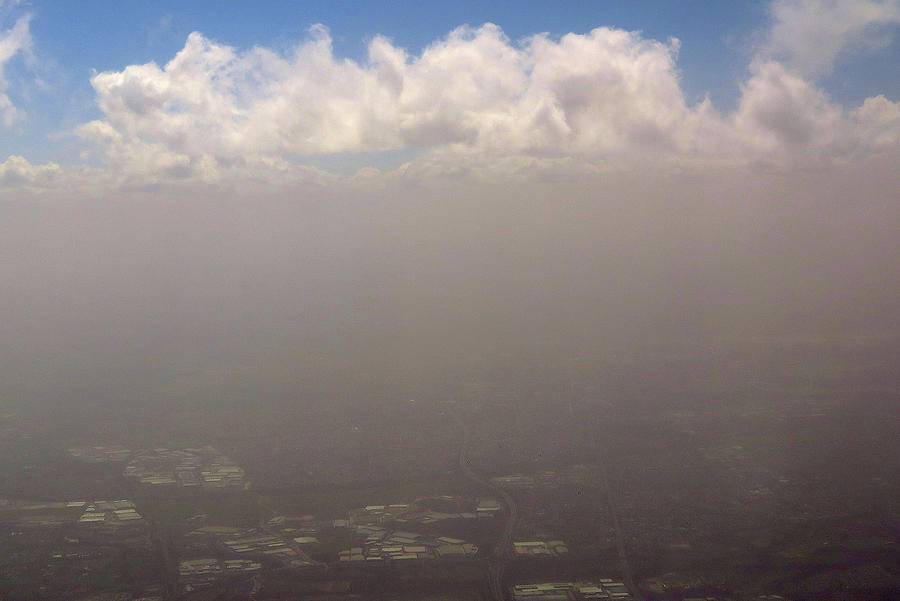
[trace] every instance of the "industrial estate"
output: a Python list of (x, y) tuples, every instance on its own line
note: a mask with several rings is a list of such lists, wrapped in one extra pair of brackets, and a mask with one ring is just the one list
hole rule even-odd
[[(310, 433), (345, 428), (350, 449), (329, 445), (328, 437), (311, 438), (306, 451), (277, 447), (278, 439), (255, 437), (236, 427), (227, 435), (212, 422), (208, 438), (132, 449), (120, 439), (66, 441), (54, 436), (37, 446), (41, 425), (22, 414), (0, 414), (6, 455), (22, 464), (5, 486), (23, 491), (0, 498), (0, 577), (4, 599), (67, 601), (281, 601), (300, 600), (327, 601), (808, 601), (839, 578), (850, 591), (855, 582), (881, 582), (890, 591), (893, 574), (870, 567), (829, 568), (829, 581), (808, 575), (844, 545), (854, 544), (874, 561), (896, 555), (896, 539), (874, 534), (870, 516), (884, 514), (897, 497), (896, 483), (876, 474), (839, 476), (857, 481), (840, 500), (827, 493), (831, 475), (786, 469), (755, 424), (759, 415), (805, 432), (838, 431), (841, 421), (833, 403), (801, 401), (789, 405), (751, 407), (742, 415), (680, 409), (628, 421), (580, 419), (575, 409), (520, 435), (511, 413), (452, 403), (400, 402), (387, 414), (367, 422), (354, 415), (310, 426)], [(401, 419), (432, 435), (400, 438), (390, 424)], [(857, 525), (849, 532), (842, 526), (848, 519)]]

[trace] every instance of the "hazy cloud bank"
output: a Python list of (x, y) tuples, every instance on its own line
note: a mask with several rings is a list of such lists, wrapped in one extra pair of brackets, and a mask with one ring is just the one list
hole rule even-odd
[(61, 203), (62, 189), (45, 202), (4, 202), (0, 231), (0, 261), (5, 283), (0, 289), (3, 386), (59, 395), (68, 402), (104, 394), (133, 401), (157, 398), (166, 379), (198, 369), (276, 363), (299, 371), (320, 365), (344, 379), (374, 374), (406, 380), (457, 373), (532, 351), (549, 361), (609, 356), (640, 361), (642, 350), (668, 344), (701, 345), (728, 338), (811, 336), (832, 338), (900, 332), (900, 254), (898, 189), (900, 178), (893, 161), (868, 161), (822, 169), (775, 171), (736, 166), (674, 173), (612, 171), (582, 180), (481, 183), (428, 177), (428, 189), (400, 179), (394, 183), (244, 189), (203, 184), (116, 190)]

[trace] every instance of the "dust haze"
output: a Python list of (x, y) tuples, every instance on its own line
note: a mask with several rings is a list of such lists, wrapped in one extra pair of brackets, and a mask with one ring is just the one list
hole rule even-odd
[(531, 356), (549, 369), (563, 369), (572, 356), (624, 357), (669, 345), (712, 346), (728, 341), (822, 339), (836, 341), (897, 335), (900, 250), (896, 178), (888, 164), (790, 173), (735, 168), (712, 174), (615, 174), (575, 184), (392, 186), (375, 191), (352, 188), (286, 190), (261, 196), (213, 190), (133, 192), (59, 203), (52, 199), (4, 203), (1, 243), (4, 260), (2, 377), (7, 398), (68, 407), (89, 399), (111, 406), (157, 407), (178, 400), (178, 384), (201, 374), (245, 373), (251, 380), (273, 368), (288, 385), (282, 391), (263, 381), (215, 391), (217, 402), (250, 401), (301, 409), (310, 370), (335, 379), (328, 404), (378, 403), (368, 395), (340, 385), (368, 375), (390, 381), (400, 396), (427, 394), (428, 381), (475, 368), (489, 371), (499, 357)]
[[(659, 591), (752, 595), (774, 590), (799, 599), (814, 599), (841, 577), (854, 595), (896, 592), (892, 535), (900, 339), (897, 174), (888, 160), (797, 171), (748, 168), (621, 171), (576, 181), (492, 184), (457, 181), (369, 186), (357, 182), (242, 193), (212, 186), (160, 187), (106, 195), (4, 201), (1, 237), (3, 272), (0, 364), (6, 456), (2, 495), (35, 500), (4, 505), (14, 526), (60, 499), (118, 499), (127, 521), (93, 541), (80, 523), (107, 519), (95, 503), (72, 525), (26, 531), (35, 566), (54, 531), (94, 564), (82, 559), (84, 591), (103, 590), (107, 570), (116, 570), (130, 587), (178, 600), (196, 590), (239, 595), (254, 581), (276, 590), (352, 590), (372, 600), (401, 591), (451, 591), (465, 599), (503, 599), (507, 589), (560, 578), (575, 582), (612, 574), (610, 590), (668, 600)], [(417, 580), (370, 570), (334, 525), (349, 515), (352, 524), (389, 503), (398, 527), (426, 529), (432, 507), (483, 508), (492, 521), (471, 529), (475, 513), (461, 513), (434, 532), (466, 541), (464, 564), (435, 563)], [(261, 551), (240, 565), (244, 578), (209, 581), (224, 547), (197, 547), (196, 537), (219, 528), (291, 553), (294, 573)], [(196, 493), (156, 466), (168, 452), (213, 466), (176, 472), (178, 479), (203, 477)], [(12, 592), (67, 578), (66, 564), (52, 558), (45, 576), (6, 580)], [(804, 548), (818, 571), (770, 550)], [(315, 546), (297, 550), (284, 541), (300, 532), (315, 533)], [(139, 576), (115, 566), (120, 547), (144, 570)], [(422, 534), (403, 534), (425, 542), (422, 558), (449, 549)], [(532, 545), (560, 556), (551, 561), (521, 559)], [(107, 452), (130, 454), (124, 471)], [(367, 553), (388, 553), (391, 538)]]

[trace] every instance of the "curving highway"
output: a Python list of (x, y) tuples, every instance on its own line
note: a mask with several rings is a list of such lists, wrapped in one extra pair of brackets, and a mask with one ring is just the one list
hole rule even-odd
[(644, 601), (643, 597), (636, 585), (627, 555), (624, 538), (618, 515), (614, 496), (608, 476), (605, 464), (601, 459), (600, 464), (608, 505), (612, 520), (616, 538), (616, 545), (621, 567), (624, 582), (630, 590), (637, 601)]
[(460, 446), (458, 459), (460, 471), (469, 479), (482, 487), (490, 490), (500, 498), (506, 509), (507, 515), (503, 530), (488, 561), (488, 581), (491, 595), (495, 601), (505, 601), (505, 596), (503, 590), (503, 576), (506, 564), (511, 555), (513, 530), (517, 519), (517, 507), (515, 501), (508, 492), (479, 476), (472, 470), (468, 460), (468, 451), (471, 439), (471, 431), (455, 410), (452, 415), (463, 432), (463, 440)]

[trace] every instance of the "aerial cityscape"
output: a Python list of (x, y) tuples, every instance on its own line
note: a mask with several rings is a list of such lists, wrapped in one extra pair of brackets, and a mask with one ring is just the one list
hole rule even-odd
[(0, 601), (886, 601), (900, 599), (900, 51), (900, 0), (573, 1), (263, 2), (0, 0)]

